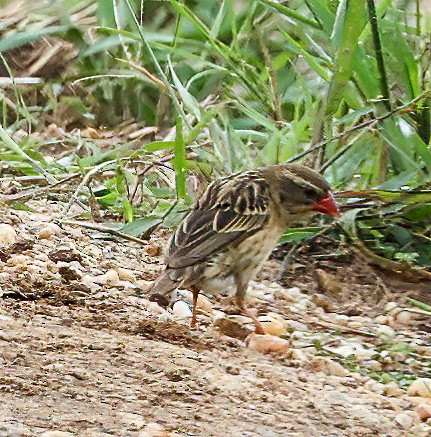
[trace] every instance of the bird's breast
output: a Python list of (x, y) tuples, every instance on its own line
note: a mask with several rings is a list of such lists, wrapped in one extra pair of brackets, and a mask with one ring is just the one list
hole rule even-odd
[(262, 266), (269, 256), (281, 237), (284, 231), (284, 227), (272, 226), (257, 232), (236, 245), (218, 254), (207, 262), (206, 266), (202, 274), (201, 279), (197, 285), (204, 291), (212, 294), (217, 293), (221, 293), (234, 286), (234, 276), (239, 275), (247, 282), (252, 279)]

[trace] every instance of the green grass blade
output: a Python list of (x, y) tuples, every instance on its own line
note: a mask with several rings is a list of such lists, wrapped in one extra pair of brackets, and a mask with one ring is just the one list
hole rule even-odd
[(183, 135), (183, 130), (182, 121), (181, 117), (178, 116), (176, 126), (176, 136), (174, 150), (174, 157), (172, 162), (176, 177), (176, 189), (177, 197), (184, 199), (186, 196), (186, 168), (187, 168), (185, 147)]

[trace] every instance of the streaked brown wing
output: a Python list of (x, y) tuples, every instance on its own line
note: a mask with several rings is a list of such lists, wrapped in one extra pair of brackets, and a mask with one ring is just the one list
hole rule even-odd
[(203, 196), (179, 226), (172, 239), (168, 250), (166, 263), (168, 268), (179, 268), (194, 265), (223, 250), (227, 245), (235, 244), (263, 227), (268, 221), (268, 210), (269, 200), (268, 185), (266, 181), (253, 172), (249, 172), (218, 180), (210, 184)]

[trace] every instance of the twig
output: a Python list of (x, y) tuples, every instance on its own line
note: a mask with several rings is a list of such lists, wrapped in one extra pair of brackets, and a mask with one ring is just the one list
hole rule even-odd
[(291, 158), (286, 162), (291, 162), (295, 161), (312, 152), (323, 147), (328, 144), (345, 136), (355, 131), (369, 126), (373, 127), (388, 118), (397, 113), (410, 111), (420, 100), (431, 97), (431, 91), (427, 91), (409, 102), (396, 108), (391, 111), (387, 113), (370, 120), (364, 122), (352, 127), (329, 139), (320, 142), (306, 150)]
[(162, 91), (166, 93), (167, 89), (164, 83), (159, 79), (148, 71), (148, 70), (141, 66), (130, 60), (126, 60), (119, 58), (114, 58), (120, 62), (125, 63), (136, 70), (143, 74), (146, 77), (156, 86)]
[(134, 236), (124, 233), (120, 231), (103, 226), (99, 225), (82, 222), (71, 220), (60, 220), (59, 223), (74, 226), (80, 226), (85, 228), (94, 230), (112, 235), (131, 241), (139, 243), (145, 245), (149, 242)]
[(113, 160), (107, 161), (100, 164), (88, 171), (81, 182), (76, 189), (70, 200), (66, 206), (63, 211), (63, 216), (66, 216), (74, 202), (76, 201), (79, 194), (84, 186), (88, 184), (91, 177), (104, 167), (113, 163), (117, 162), (117, 158)]
[(397, 313), (403, 312), (403, 311), (416, 314), (425, 315), (429, 317), (431, 317), (431, 312), (422, 310), (421, 309), (411, 308), (400, 308), (398, 312)]
[(349, 333), (358, 334), (369, 337), (375, 338), (379, 337), (376, 334), (369, 332), (356, 329), (338, 325), (336, 324), (320, 320), (312, 320), (311, 324), (312, 323), (316, 324), (327, 328), (339, 330), (344, 333)]
[(8, 195), (3, 195), (0, 199), (6, 203), (10, 204), (17, 201), (24, 201), (46, 192), (75, 178), (81, 174), (79, 172), (74, 174), (70, 175), (54, 184), (42, 187), (24, 190), (16, 194)]
[(368, 131), (364, 130), (357, 135), (352, 139), (342, 148), (334, 155), (320, 167), (320, 172), (324, 172), (328, 167), (345, 153), (349, 149), (356, 143), (356, 141), (360, 139), (360, 138)]

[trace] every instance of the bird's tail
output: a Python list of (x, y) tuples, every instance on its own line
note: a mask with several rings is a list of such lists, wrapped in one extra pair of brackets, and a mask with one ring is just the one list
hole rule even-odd
[(167, 273), (168, 272), (163, 272), (156, 280), (148, 291), (149, 299), (158, 303), (162, 306), (167, 306), (169, 303), (169, 293), (176, 289), (180, 284), (176, 281), (171, 279)]
[(168, 272), (163, 272), (155, 281), (154, 283), (149, 290), (149, 293), (159, 293), (157, 294), (165, 295), (174, 290), (179, 285), (177, 281), (171, 279), (167, 273)]

